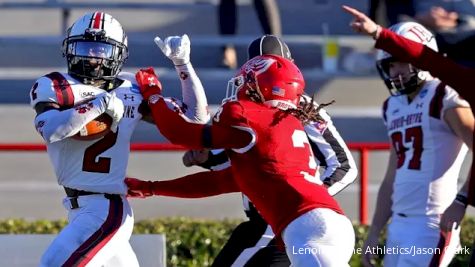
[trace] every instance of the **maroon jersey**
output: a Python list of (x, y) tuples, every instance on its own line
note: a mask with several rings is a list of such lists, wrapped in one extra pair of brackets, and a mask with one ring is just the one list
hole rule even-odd
[(329, 208), (339, 213), (343, 213), (337, 202), (328, 194), (327, 190), (316, 176), (317, 166), (301, 122), (295, 117), (279, 109), (267, 107), (251, 101), (232, 101), (224, 104), (214, 117), (213, 124), (225, 128), (234, 127), (248, 131), (253, 135), (253, 139), (248, 146), (238, 149), (228, 149), (234, 179), (240, 189), (254, 204), (264, 218), (272, 227), (275, 233), (279, 234), (290, 222), (304, 213), (315, 208)]

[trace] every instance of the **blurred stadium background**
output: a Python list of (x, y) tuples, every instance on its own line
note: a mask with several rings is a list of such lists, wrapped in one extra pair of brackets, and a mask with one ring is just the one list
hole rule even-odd
[[(328, 110), (341, 134), (347, 142), (388, 142), (380, 115), (380, 106), (388, 93), (374, 69), (370, 54), (372, 41), (364, 37), (354, 36), (347, 25), (350, 19), (340, 9), (340, 4), (347, 3), (366, 11), (368, 1), (315, 0), (279, 1), (284, 41), (288, 42), (296, 62), (303, 70), (310, 93), (316, 92), (319, 102), (336, 101)], [(235, 71), (219, 68), (221, 53), (220, 45), (230, 41), (236, 43), (240, 65), (245, 61), (247, 44), (262, 33), (251, 0), (239, 0), (239, 24), (238, 35), (230, 39), (219, 37), (217, 27), (217, 0), (142, 0), (139, 2), (151, 5), (146, 8), (110, 8), (115, 4), (139, 3), (135, 1), (91, 0), (78, 1), (56, 1), (66, 6), (80, 3), (99, 7), (94, 9), (74, 8), (70, 10), (68, 25), (85, 12), (97, 9), (110, 13), (120, 21), (128, 34), (130, 55), (124, 71), (135, 72), (139, 67), (152, 66), (157, 68), (167, 95), (180, 96), (179, 80), (171, 64), (155, 46), (152, 40), (155, 35), (161, 36), (189, 34), (192, 44), (192, 61), (205, 87), (210, 105), (218, 105), (224, 96), (226, 83)], [(54, 70), (66, 71), (65, 61), (61, 56), (60, 48), (63, 37), (63, 11), (58, 8), (45, 8), (51, 0), (0, 0), (0, 92), (0, 144), (42, 143), (33, 126), (34, 111), (28, 106), (29, 98), (28, 93), (35, 79)], [(45, 152), (16, 152), (0, 151), (0, 218), (53, 219), (65, 218), (66, 214), (60, 203), (64, 193), (58, 185)], [(230, 194), (206, 199), (190, 200), (171, 198), (156, 198), (132, 202), (137, 219), (165, 216), (187, 216), (197, 218), (244, 218), (240, 194)], [(168, 179), (194, 172), (200, 168), (184, 168), (181, 163), (182, 152), (133, 152), (130, 157), (129, 176), (147, 179)], [(372, 151), (369, 157), (369, 220), (373, 212), (377, 190), (385, 171), (388, 153), (384, 151)], [(339, 45), (338, 71), (330, 73), (322, 70), (322, 44), (326, 42), (322, 32), (322, 24), (326, 22)], [(358, 220), (359, 179), (336, 197), (352, 220)], [(133, 142), (165, 142), (153, 125), (141, 124), (133, 138)], [(467, 172), (467, 163), (460, 176), (465, 179)], [(359, 154), (355, 153), (355, 158), (359, 163)]]

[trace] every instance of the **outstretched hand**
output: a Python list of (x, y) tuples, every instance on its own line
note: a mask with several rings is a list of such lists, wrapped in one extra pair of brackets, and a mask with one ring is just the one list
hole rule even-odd
[(186, 152), (183, 156), (182, 160), (184, 165), (187, 167), (191, 167), (192, 166), (201, 164), (207, 161), (209, 157), (209, 150), (207, 149), (203, 149), (199, 150), (190, 150)]
[(378, 37), (381, 27), (363, 13), (356, 9), (349, 6), (343, 5), (342, 8), (344, 10), (348, 13), (352, 15), (354, 18), (350, 25), (355, 32), (368, 35), (371, 36), (376, 39)]
[(128, 188), (128, 191), (127, 196), (129, 197), (140, 198), (144, 198), (149, 197), (154, 195), (153, 192), (153, 182), (149, 181), (144, 181), (134, 178), (125, 178), (125, 182)]
[(146, 101), (151, 101), (150, 97), (156, 95), (156, 97), (157, 101), (158, 99), (161, 94), (162, 90), (162, 86), (159, 80), (152, 67), (148, 67), (150, 68), (140, 69), (135, 75), (137, 83), (138, 83), (140, 92)]
[(187, 34), (180, 36), (169, 36), (163, 40), (157, 35), (154, 40), (155, 44), (159, 47), (164, 55), (171, 60), (177, 66), (186, 64), (190, 62), (191, 44), (190, 40)]

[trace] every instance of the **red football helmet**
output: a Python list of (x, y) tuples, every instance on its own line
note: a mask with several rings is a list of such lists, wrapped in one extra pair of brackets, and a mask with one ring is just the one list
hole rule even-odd
[(296, 108), (298, 104), (300, 96), (304, 94), (305, 82), (302, 73), (296, 65), (289, 60), (279, 56), (273, 55), (261, 55), (253, 58), (246, 62), (241, 68), (238, 74), (228, 82), (228, 86), (226, 94), (226, 99), (249, 99), (256, 102), (261, 102), (269, 106), (276, 107), (281, 109)]

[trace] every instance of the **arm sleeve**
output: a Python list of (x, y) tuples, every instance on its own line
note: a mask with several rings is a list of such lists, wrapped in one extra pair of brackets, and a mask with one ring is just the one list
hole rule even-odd
[[(86, 124), (105, 112), (106, 104), (103, 98), (99, 95), (97, 98), (77, 107), (62, 110), (60, 109), (52, 109), (44, 112), (37, 115), (34, 121), (35, 127), (39, 133), (47, 143), (51, 143), (59, 141), (74, 135), (82, 129)], [(63, 108), (61, 101), (58, 101), (57, 96), (52, 85), (52, 81), (45, 77), (41, 77), (35, 84), (30, 94), (31, 100), (31, 105), (34, 109), (38, 103), (54, 103)]]
[(328, 186), (328, 192), (333, 196), (342, 190), (356, 179), (357, 173), (356, 165), (350, 151), (334, 126), (330, 117), (324, 110), (320, 110), (321, 116), (325, 119), (325, 123), (317, 123), (306, 125), (305, 130), (309, 138), (314, 154), (321, 166), (326, 168), (321, 177), (324, 184)]
[(209, 171), (196, 173), (172, 180), (162, 181), (155, 181), (152, 185), (152, 189), (155, 195), (170, 196), (184, 198), (202, 198), (227, 193), (236, 192), (240, 191), (233, 177), (231, 168), (227, 168), (219, 171)]
[(195, 123), (199, 123), (203, 124), (208, 122), (210, 118), (207, 100), (203, 86), (193, 67), (191, 63), (184, 64), (186, 65), (174, 66), (179, 76), (181, 84), (182, 90), (183, 101), (185, 109), (184, 110), (185, 116)]
[(51, 143), (59, 141), (72, 136), (79, 132), (85, 125), (100, 115), (105, 112), (105, 105), (101, 99), (96, 99), (89, 102), (91, 108), (85, 113), (78, 112), (77, 108), (72, 108), (62, 111), (55, 109), (44, 112), (35, 117), (35, 127), (39, 133), (47, 143)]
[(164, 98), (159, 98), (154, 102), (149, 104), (155, 123), (160, 131), (167, 139), (173, 143), (195, 149), (210, 148), (242, 148), (248, 146), (255, 138), (248, 131), (237, 128), (224, 125), (205, 125), (193, 123), (183, 114), (180, 108)]
[(398, 35), (387, 29), (383, 29), (379, 37), (376, 42), (375, 47), (379, 49), (383, 49), (395, 57), (402, 61), (411, 63), (420, 69), (428, 71), (435, 77), (454, 88), (464, 99), (473, 104), (475, 100), (475, 95), (472, 88), (475, 83), (475, 69), (469, 68), (459, 64), (450, 59), (439, 54), (426, 46)]

